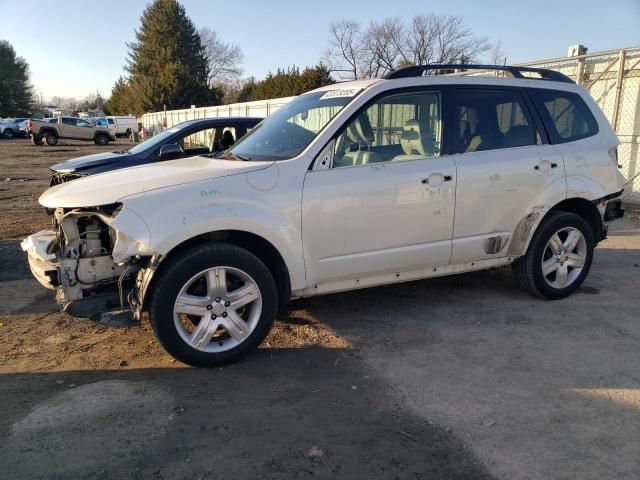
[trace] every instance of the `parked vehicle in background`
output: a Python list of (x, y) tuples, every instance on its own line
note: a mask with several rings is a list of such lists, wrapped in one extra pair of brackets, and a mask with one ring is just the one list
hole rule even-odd
[(29, 119), (26, 119), (21, 122), (20, 122), (19, 126), (20, 136), (24, 138), (28, 138), (29, 134), (28, 131), (28, 127)]
[(25, 118), (14, 118), (12, 119), (5, 119), (4, 123), (0, 123), (0, 136), (7, 138), (11, 138), (16, 137), (21, 135), (20, 127), (20, 123), (29, 119)]
[(94, 141), (98, 145), (105, 145), (112, 141), (116, 140), (114, 133), (106, 127), (93, 126), (87, 121), (83, 119), (74, 117), (58, 117), (52, 121), (32, 119), (29, 120), (29, 134), (34, 145), (42, 145), (44, 140), (48, 145), (53, 146), (57, 144), (60, 138)]
[[(330, 85), (299, 96), (274, 113), (218, 158), (194, 157), (118, 170), (52, 187), (39, 198), (41, 204), (54, 212), (54, 230), (35, 233), (23, 242), (33, 274), (44, 285), (54, 289), (68, 313), (110, 321), (127, 308), (136, 319), (146, 310), (158, 340), (173, 357), (195, 366), (211, 366), (231, 362), (257, 347), (269, 332), (278, 309), (290, 299), (511, 265), (515, 281), (533, 294), (548, 299), (565, 298), (581, 286), (590, 269), (596, 244), (607, 236), (607, 222), (623, 216), (620, 199), (624, 179), (617, 169), (617, 137), (601, 111), (585, 89), (557, 71), (519, 67), (491, 66), (506, 77), (484, 76), (428, 75), (430, 71), (479, 70), (487, 66), (434, 65), (402, 68), (382, 78)], [(402, 301), (386, 298), (401, 310)]]
[(188, 121), (177, 125), (127, 150), (101, 153), (79, 157), (52, 166), (51, 186), (81, 177), (123, 168), (166, 160), (172, 160), (199, 155), (209, 155), (225, 150), (230, 147), (248, 131), (260, 122), (263, 118), (242, 117), (214, 118)]
[(115, 122), (111, 121), (111, 122), (105, 117), (96, 117), (93, 119), (95, 127), (107, 129), (113, 136), (114, 137), (116, 137), (116, 127)]
[(138, 132), (138, 124), (136, 116), (107, 116), (106, 118), (111, 120), (115, 123), (116, 129), (116, 136), (119, 137), (130, 136), (132, 132)]

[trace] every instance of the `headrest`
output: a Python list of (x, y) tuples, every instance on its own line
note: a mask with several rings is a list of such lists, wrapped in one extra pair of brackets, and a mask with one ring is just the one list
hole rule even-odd
[(352, 122), (347, 129), (347, 134), (351, 141), (355, 143), (372, 144), (375, 139), (373, 131), (366, 113), (363, 113)]
[(426, 127), (415, 119), (413, 119), (406, 122), (403, 129), (400, 140), (401, 146), (406, 155), (429, 155), (435, 151), (431, 131)]
[(356, 127), (357, 131), (361, 138), (369, 144), (373, 143), (375, 139), (374, 133), (370, 123), (368, 115), (366, 113), (362, 113), (357, 119), (354, 123)]

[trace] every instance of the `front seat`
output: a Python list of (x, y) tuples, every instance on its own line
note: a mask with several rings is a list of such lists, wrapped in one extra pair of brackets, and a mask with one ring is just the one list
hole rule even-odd
[(411, 119), (406, 122), (403, 128), (400, 140), (400, 144), (405, 154), (394, 157), (392, 161), (410, 160), (433, 156), (437, 155), (439, 152), (433, 139), (433, 132), (428, 126), (416, 119)]
[(235, 139), (232, 132), (228, 130), (227, 130), (225, 131), (224, 131), (222, 136), (221, 143), (222, 148), (226, 150), (230, 147), (235, 143)]

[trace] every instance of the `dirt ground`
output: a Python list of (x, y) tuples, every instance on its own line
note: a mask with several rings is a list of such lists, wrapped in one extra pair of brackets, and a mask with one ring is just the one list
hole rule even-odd
[(536, 299), (512, 286), (508, 268), (295, 301), (289, 314), (278, 319), (274, 329), (259, 351), (236, 365), (212, 370), (191, 369), (173, 361), (157, 344), (147, 322), (134, 329), (114, 329), (59, 313), (51, 292), (41, 288), (31, 277), (18, 239), (48, 226), (48, 220), (36, 197), (48, 186), (48, 165), (82, 154), (126, 148), (126, 142), (99, 148), (91, 143), (65, 142), (56, 147), (34, 147), (25, 140), (1, 140), (0, 145), (0, 407), (0, 470), (2, 478), (153, 478), (162, 479), (337, 478), (424, 479), (441, 478), (568, 479), (639, 478), (640, 469), (640, 212), (631, 208), (627, 218), (614, 224), (609, 238), (598, 247), (591, 273), (580, 292), (556, 303)]

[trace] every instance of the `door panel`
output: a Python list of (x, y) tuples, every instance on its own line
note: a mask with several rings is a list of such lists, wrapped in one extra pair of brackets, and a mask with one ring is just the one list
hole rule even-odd
[[(447, 265), (450, 259), (455, 195), (455, 166), (451, 156), (384, 163), (365, 166), (308, 172), (305, 179), (302, 206), (302, 228), (308, 283), (313, 284), (377, 273), (391, 273)], [(431, 185), (424, 183), (425, 178), (431, 180)]]
[(553, 145), (544, 144), (537, 118), (530, 111), (526, 98), (519, 89), (508, 88), (466, 89), (462, 88), (456, 89), (454, 113), (454, 157), (458, 172), (455, 219), (452, 250), (452, 263), (461, 263), (506, 255), (506, 247), (518, 223), (534, 209), (545, 207), (549, 192), (564, 194), (566, 190), (563, 158)]
[[(456, 211), (453, 240), (452, 263), (458, 263), (506, 255), (506, 245), (518, 222), (528, 214), (533, 207), (532, 203), (546, 190), (566, 188), (562, 157), (552, 145), (533, 146), (460, 154), (454, 156), (458, 172), (457, 184)], [(500, 238), (490, 242), (486, 239), (494, 237)], [(495, 247), (499, 240), (499, 248)]]

